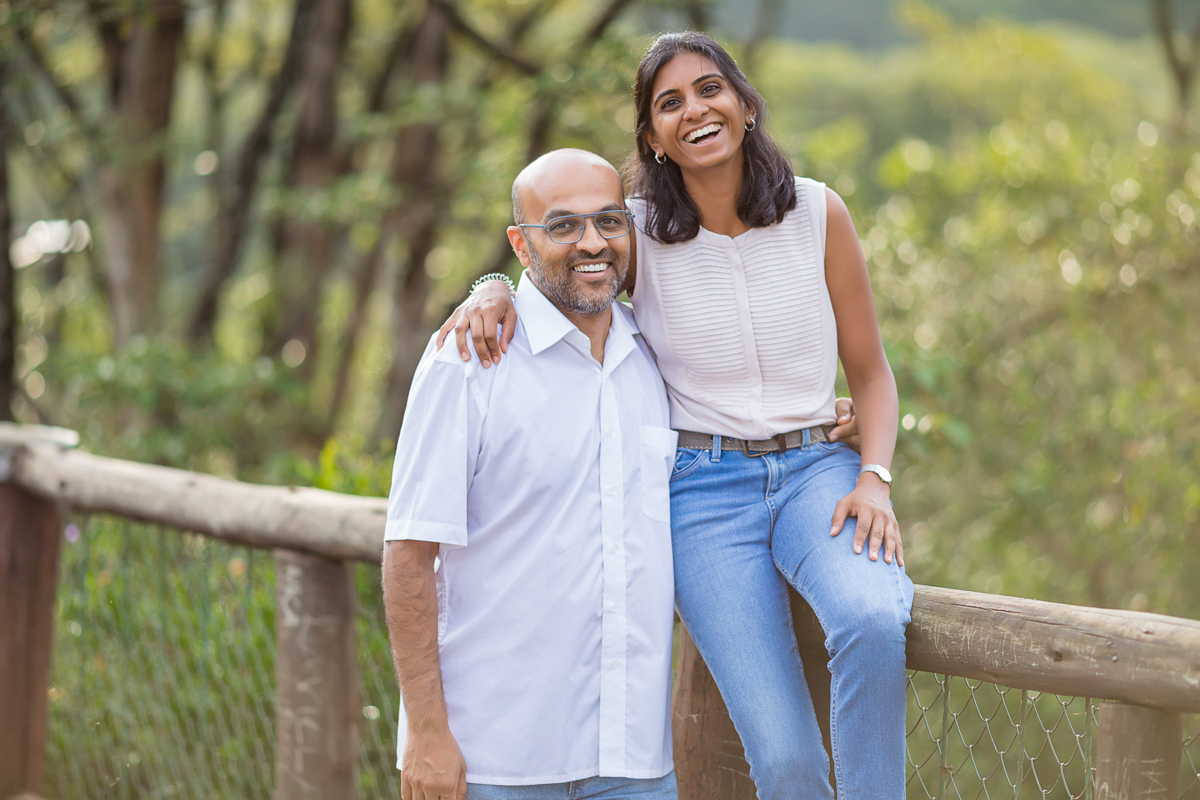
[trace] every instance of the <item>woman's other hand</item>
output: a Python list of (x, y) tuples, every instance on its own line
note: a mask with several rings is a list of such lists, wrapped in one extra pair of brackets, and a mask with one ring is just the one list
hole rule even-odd
[(854, 551), (861, 554), (869, 539), (868, 555), (871, 560), (878, 560), (879, 548), (883, 545), (885, 562), (890, 564), (894, 555), (899, 566), (904, 566), (903, 548), (898, 524), (891, 507), (889, 486), (873, 473), (868, 472), (860, 475), (854, 490), (839, 501), (832, 519), (831, 536), (839, 534), (846, 520), (851, 517), (858, 518), (853, 543)]
[(436, 345), (438, 349), (442, 347), (450, 330), (454, 331), (458, 351), (465, 362), (471, 360), (466, 338), (469, 332), (476, 352), (485, 368), (490, 367), (493, 362), (499, 363), (514, 335), (517, 315), (508, 285), (498, 280), (492, 280), (479, 286), (455, 311), (438, 331)]
[(853, 402), (850, 398), (837, 398), (835, 407), (836, 421), (836, 427), (829, 433), (829, 441), (834, 442), (842, 442), (861, 453), (861, 444), (857, 419)]

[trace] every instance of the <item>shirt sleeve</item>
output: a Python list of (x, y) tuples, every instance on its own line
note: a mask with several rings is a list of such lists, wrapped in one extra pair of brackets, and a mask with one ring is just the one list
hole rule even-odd
[(415, 540), (440, 543), (450, 547), (467, 546), (467, 498), (478, 455), (480, 414), (476, 413), (469, 372), (472, 365), (445, 358), (439, 358), (431, 340), (415, 372), (397, 445), (384, 540)]

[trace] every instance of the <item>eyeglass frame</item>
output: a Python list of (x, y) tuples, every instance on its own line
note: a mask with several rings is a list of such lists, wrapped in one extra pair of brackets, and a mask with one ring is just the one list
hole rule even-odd
[[(517, 223), (517, 227), (531, 227), (545, 229), (551, 242), (558, 244), (577, 244), (586, 234), (587, 218), (591, 218), (593, 225), (601, 237), (607, 241), (628, 235), (632, 229), (635, 216), (634, 212), (627, 209), (607, 209), (585, 214), (570, 214), (562, 215), (552, 218), (545, 224)], [(580, 228), (579, 238), (568, 242), (555, 240), (548, 229), (554, 222), (569, 218), (582, 218), (584, 221)], [(610, 236), (605, 236), (594, 218), (599, 215), (621, 213), (626, 215), (628, 219), (628, 226), (624, 232)]]

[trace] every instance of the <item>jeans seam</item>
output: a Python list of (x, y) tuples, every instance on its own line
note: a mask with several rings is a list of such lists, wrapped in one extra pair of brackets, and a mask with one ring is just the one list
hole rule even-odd
[[(828, 757), (833, 763), (834, 779), (840, 788), (846, 785), (841, 779), (841, 761), (838, 750), (838, 677), (827, 667), (829, 674), (829, 750)], [(775, 559), (775, 552), (771, 551), (770, 558), (775, 564), (775, 568), (789, 585), (806, 602), (810, 602), (799, 586), (779, 565), (779, 561)], [(796, 620), (792, 614), (792, 603), (787, 602), (787, 620), (793, 632), (792, 639), (796, 639)], [(822, 631), (827, 630), (815, 606), (808, 604)], [(829, 654), (828, 638), (824, 644), (829, 661), (833, 661), (833, 656)], [(844, 789), (839, 788), (836, 792), (840, 800)], [(796, 658), (800, 657), (799, 642), (797, 642)], [(816, 703), (812, 703), (812, 710), (816, 715)], [(808, 675), (804, 675), (804, 683), (808, 684)], [(802, 662), (799, 669), (803, 671), (804, 667)], [(809, 698), (811, 703), (812, 693), (810, 689)], [(817, 724), (822, 721), (818, 717)]]

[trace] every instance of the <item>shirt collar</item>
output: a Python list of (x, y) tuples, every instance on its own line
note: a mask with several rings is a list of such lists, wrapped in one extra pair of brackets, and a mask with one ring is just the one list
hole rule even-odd
[[(538, 288), (525, 270), (520, 278), (514, 303), (527, 335), (532, 353), (536, 355), (578, 329)], [(632, 349), (632, 336), (640, 332), (631, 314), (614, 302), (612, 312), (612, 320), (606, 345), (606, 362), (615, 345), (620, 359)]]

